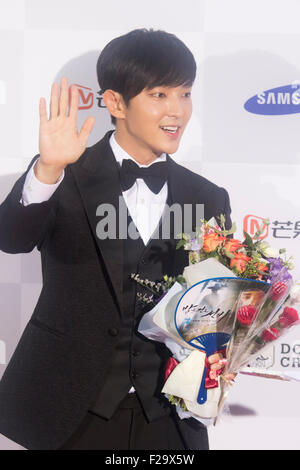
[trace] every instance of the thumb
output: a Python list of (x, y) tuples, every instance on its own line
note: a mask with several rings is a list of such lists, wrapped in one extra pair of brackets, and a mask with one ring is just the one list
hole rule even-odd
[(86, 143), (91, 132), (94, 126), (95, 122), (95, 118), (91, 116), (90, 116), (84, 122), (80, 131), (79, 138), (83, 143)]

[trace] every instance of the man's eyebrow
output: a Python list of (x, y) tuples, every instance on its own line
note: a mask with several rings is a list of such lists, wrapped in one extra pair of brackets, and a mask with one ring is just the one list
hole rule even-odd
[(177, 88), (181, 87), (187, 89), (191, 88), (194, 86), (192, 85), (179, 85), (175, 86), (171, 85), (157, 85), (150, 88), (147, 88), (148, 91), (150, 91), (157, 88), (165, 88), (163, 89)]

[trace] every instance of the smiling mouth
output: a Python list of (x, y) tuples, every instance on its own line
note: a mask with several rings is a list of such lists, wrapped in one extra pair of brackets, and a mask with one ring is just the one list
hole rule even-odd
[(161, 129), (167, 134), (171, 136), (177, 137), (179, 134), (179, 132), (180, 126), (160, 126)]

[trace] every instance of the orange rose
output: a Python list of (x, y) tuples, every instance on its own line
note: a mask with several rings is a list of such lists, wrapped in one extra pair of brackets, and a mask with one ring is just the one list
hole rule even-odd
[(223, 237), (218, 234), (214, 232), (212, 232), (204, 235), (203, 248), (204, 251), (208, 253), (215, 250), (226, 238), (227, 237)]
[(267, 266), (263, 264), (258, 264), (257, 269), (261, 271), (268, 271), (268, 266)]
[[(259, 271), (268, 271), (268, 267), (266, 265), (260, 264), (257, 263), (256, 266)], [(258, 279), (261, 280), (262, 280), (263, 275), (262, 277), (261, 273), (259, 276), (258, 274)]]
[(225, 248), (228, 252), (232, 253), (244, 245), (240, 243), (240, 241), (236, 239), (230, 239), (226, 242), (225, 247)]
[(251, 259), (251, 258), (242, 253), (238, 252), (239, 253), (234, 253), (235, 257), (234, 259), (231, 259), (230, 264), (230, 268), (236, 267), (237, 270), (241, 272), (245, 271), (246, 265)]

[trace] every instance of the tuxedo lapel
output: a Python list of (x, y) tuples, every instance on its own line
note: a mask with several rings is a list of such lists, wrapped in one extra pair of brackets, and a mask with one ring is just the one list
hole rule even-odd
[[(122, 311), (123, 267), (123, 239), (118, 237), (119, 231), (119, 197), (126, 208), (127, 207), (123, 198), (119, 174), (119, 167), (108, 141), (113, 131), (107, 132), (104, 138), (91, 147), (87, 148), (84, 155), (71, 167), (87, 216), (91, 231), (100, 252), (109, 276), (120, 312)], [(181, 166), (177, 164), (167, 154), (168, 172), (168, 180), (169, 202), (180, 204), (183, 215), (184, 204), (192, 203), (198, 188), (194, 188), (190, 181), (185, 175)], [(104, 239), (99, 238), (96, 231), (97, 225), (101, 219), (97, 212), (97, 207), (102, 204), (111, 205), (116, 211), (116, 238), (112, 239), (108, 238)], [(182, 253), (176, 253), (183, 250), (175, 250), (178, 239), (174, 240), (172, 233), (172, 216), (171, 219), (171, 235), (170, 242), (176, 252), (172, 263), (176, 271), (176, 262), (182, 258)], [(162, 222), (162, 217), (145, 249), (149, 247)]]
[[(187, 208), (186, 205), (190, 206), (190, 214), (192, 218), (191, 225), (194, 231), (197, 224), (197, 215), (196, 208), (197, 196), (199, 192), (199, 187), (192, 182), (187, 176), (182, 166), (178, 165), (167, 153), (168, 175), (168, 192), (167, 205), (164, 210), (162, 216), (145, 249), (151, 248), (155, 244), (155, 240), (159, 238), (159, 234), (163, 237), (162, 226), (165, 222), (166, 229), (170, 228), (170, 237), (167, 242), (169, 246), (170, 258), (170, 270), (174, 275), (182, 273), (183, 269), (188, 263), (188, 253), (182, 248), (177, 250), (176, 246), (180, 238), (176, 238), (184, 231), (184, 212)], [(176, 213), (175, 205), (180, 206), (181, 216), (181, 222), (179, 226), (180, 229), (177, 234), (176, 228), (177, 226), (174, 222), (174, 213)], [(171, 209), (169, 216), (168, 213), (169, 209)], [(172, 205), (175, 211), (172, 210)]]

